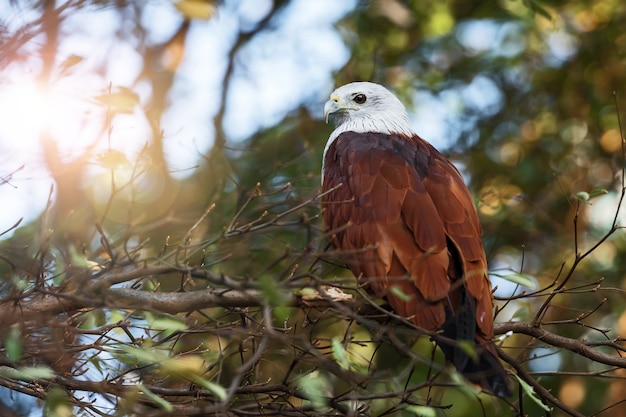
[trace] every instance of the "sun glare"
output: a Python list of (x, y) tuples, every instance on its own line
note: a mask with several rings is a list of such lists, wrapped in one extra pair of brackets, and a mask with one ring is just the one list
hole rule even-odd
[[(109, 91), (107, 82), (98, 76), (91, 75), (83, 77), (67, 77), (56, 81), (46, 88), (39, 86), (36, 79), (26, 77), (14, 78), (0, 86), (0, 150), (5, 159), (9, 158), (12, 166), (26, 164), (26, 170), (36, 167), (41, 160), (43, 140), (55, 142), (62, 157), (69, 160), (82, 155), (87, 147), (93, 146), (96, 154), (114, 149), (123, 153), (132, 160), (150, 138), (150, 126), (144, 114), (139, 108), (139, 99), (127, 89), (116, 87)], [(118, 108), (123, 100), (126, 106), (122, 111)], [(133, 97), (132, 102), (128, 103), (128, 97)], [(107, 112), (115, 115), (107, 118)], [(112, 129), (109, 135), (107, 125)]]
[[(141, 111), (139, 97), (128, 89), (120, 87), (109, 88), (110, 83), (97, 74), (91, 73), (80, 76), (73, 75), (54, 80), (47, 89), (38, 84), (36, 77), (25, 76), (13, 71), (7, 81), (0, 82), (0, 174), (9, 177), (11, 186), (3, 187), (0, 191), (0, 201), (13, 201), (9, 205), (8, 222), (0, 223), (0, 234), (21, 217), (30, 218), (30, 212), (37, 213), (45, 206), (55, 173), (51, 173), (46, 162), (46, 143), (54, 142), (60, 158), (71, 167), (71, 160), (88, 157), (85, 171), (77, 172), (86, 191), (96, 193), (89, 188), (100, 188), (94, 181), (104, 173), (109, 175), (107, 186), (111, 184), (112, 170), (118, 189), (131, 185), (120, 183), (124, 180), (123, 169), (137, 170), (139, 154), (150, 139), (151, 130), (145, 114)], [(154, 180), (154, 175), (139, 178), (135, 175), (132, 179), (133, 191), (138, 187), (145, 192), (145, 177)], [(111, 197), (113, 190), (104, 191), (98, 190), (100, 199)], [(146, 188), (152, 193), (158, 195), (162, 190), (157, 185)], [(119, 155), (114, 161), (126, 162), (120, 167), (110, 161), (112, 154)], [(126, 103), (123, 111), (118, 108), (121, 102)], [(129, 104), (128, 97), (134, 97)], [(56, 184), (56, 190), (62, 184)]]
[(81, 135), (81, 141), (77, 136), (77, 130), (81, 125), (89, 131), (91, 138), (94, 132), (85, 123), (85, 115), (93, 111), (90, 107), (89, 103), (76, 97), (57, 91), (53, 88), (45, 89), (37, 85), (36, 80), (26, 78), (15, 81), (3, 87), (0, 96), (0, 112), (2, 119), (0, 126), (0, 142), (5, 150), (15, 162), (27, 163), (40, 155), (41, 139), (53, 140), (58, 144), (63, 153), (67, 153), (78, 146), (82, 147), (86, 145), (83, 141), (86, 137)]
[(0, 126), (0, 139), (10, 148), (14, 150), (32, 150), (32, 147), (36, 146), (43, 127), (49, 124), (51, 117), (46, 112), (46, 103), (50, 101), (46, 94), (36, 86), (34, 82), (21, 82), (9, 86), (5, 89), (0, 100), (0, 112), (3, 116), (3, 122)]

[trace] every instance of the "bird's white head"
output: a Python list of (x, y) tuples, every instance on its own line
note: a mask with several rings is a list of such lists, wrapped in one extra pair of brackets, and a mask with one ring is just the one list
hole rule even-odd
[(342, 86), (336, 89), (330, 96), (324, 107), (324, 114), (326, 122), (333, 116), (336, 128), (332, 133), (327, 144), (326, 149), (342, 132), (353, 131), (359, 133), (371, 132), (412, 136), (416, 134), (411, 126), (406, 108), (394, 94), (381, 85), (369, 82), (354, 82)]

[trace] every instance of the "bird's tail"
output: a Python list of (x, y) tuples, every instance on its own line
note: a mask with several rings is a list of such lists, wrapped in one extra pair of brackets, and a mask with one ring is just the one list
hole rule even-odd
[[(497, 355), (495, 347), (491, 341), (487, 340), (462, 341), (449, 339), (444, 337), (436, 337), (435, 340), (444, 353), (445, 356), (467, 380), (500, 397), (505, 398), (512, 395), (508, 380), (507, 374)], [(481, 338), (477, 336), (476, 339)]]

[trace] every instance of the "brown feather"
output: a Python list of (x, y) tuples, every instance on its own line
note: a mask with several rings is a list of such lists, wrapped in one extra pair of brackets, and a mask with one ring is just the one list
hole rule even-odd
[[(410, 318), (417, 326), (434, 331), (442, 330), (446, 338), (465, 338), (475, 341), (479, 353), (487, 350), (489, 354), (480, 354), (480, 363), (475, 363), (457, 346), (443, 340), (437, 340), (447, 357), (471, 380), (486, 387), (496, 387), (502, 395), (508, 393), (505, 377), (494, 377), (488, 372), (505, 375), (490, 341), (493, 335), (493, 300), (487, 273), (487, 263), (481, 237), (480, 225), (473, 199), (457, 169), (429, 144), (416, 136), (410, 137), (377, 133), (344, 132), (331, 144), (325, 155), (323, 181), (324, 222), (333, 237), (333, 244), (341, 250), (351, 271), (379, 297), (384, 297), (397, 314)], [(328, 192), (339, 184), (344, 185)]]
[[(411, 303), (416, 306), (415, 311), (425, 308), (428, 303), (440, 303), (435, 307), (429, 307), (437, 311), (426, 328), (436, 330), (443, 322), (443, 302), (447, 297), (451, 283), (448, 273), (449, 259), (445, 228), (431, 197), (410, 161), (411, 156), (415, 157), (416, 144), (407, 139), (401, 139), (400, 145), (406, 148), (406, 159), (398, 156), (394, 149), (387, 147), (377, 134), (361, 135), (345, 133), (336, 140), (329, 151), (323, 188), (327, 191), (339, 183), (348, 184), (325, 196), (324, 219), (329, 230), (337, 230), (336, 245), (343, 251), (355, 251), (355, 256), (349, 256), (348, 264), (355, 275), (367, 277), (377, 296), (386, 296), (392, 307), (406, 309), (400, 305), (407, 303), (389, 292), (390, 281), (384, 278), (410, 277), (411, 281), (400, 281), (399, 288), (408, 295), (415, 298)], [(368, 246), (376, 247), (375, 251), (364, 256), (356, 256), (358, 250)], [(397, 259), (397, 268), (392, 271), (393, 259)], [(342, 204), (329, 204), (337, 201), (346, 201)], [(370, 257), (377, 257), (378, 262), (374, 261)]]

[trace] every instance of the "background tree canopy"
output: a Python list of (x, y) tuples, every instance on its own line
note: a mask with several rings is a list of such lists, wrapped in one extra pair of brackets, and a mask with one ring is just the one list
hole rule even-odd
[[(9, 416), (130, 415), (209, 415), (528, 416), (613, 416), (626, 414), (626, 334), (624, 209), (624, 139), (619, 120), (626, 110), (626, 4), (621, 0), (538, 1), (534, 0), (366, 1), (70, 1), (5, 2), (0, 7), (0, 188), (3, 210), (0, 229), (0, 414)], [(323, 103), (335, 86), (358, 80), (378, 81), (396, 92), (411, 112), (415, 130), (445, 153), (463, 172), (479, 209), (497, 303), (497, 343), (517, 394), (505, 401), (477, 391), (447, 365), (428, 337), (364, 292), (330, 249), (319, 218), (321, 152), (331, 129), (321, 119)]]

